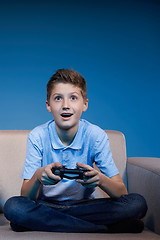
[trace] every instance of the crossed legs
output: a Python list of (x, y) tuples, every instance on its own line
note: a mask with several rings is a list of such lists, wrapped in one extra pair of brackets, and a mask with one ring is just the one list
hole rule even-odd
[(7, 200), (3, 210), (6, 217), (11, 223), (12, 229), (16, 231), (22, 231), (26, 230), (39, 231), (62, 232), (109, 232), (109, 226), (113, 226), (120, 222), (125, 222), (125, 225), (129, 220), (136, 219), (140, 219), (144, 217), (147, 211), (147, 207), (145, 199), (141, 196), (137, 194), (130, 194), (114, 199), (110, 198), (106, 198), (90, 200), (68, 201), (58, 202), (50, 202), (40, 201), (36, 202), (29, 199), (25, 197), (13, 197)]

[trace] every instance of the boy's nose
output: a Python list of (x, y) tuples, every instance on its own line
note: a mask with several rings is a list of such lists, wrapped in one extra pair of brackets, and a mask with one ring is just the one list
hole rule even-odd
[(69, 103), (70, 102), (66, 99), (64, 99), (62, 108), (65, 109), (69, 109), (70, 108)]

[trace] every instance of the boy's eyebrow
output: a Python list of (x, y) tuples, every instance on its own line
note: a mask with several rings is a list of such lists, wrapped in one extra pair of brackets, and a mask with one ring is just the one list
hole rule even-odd
[(80, 94), (77, 92), (72, 92), (69, 94)]
[(54, 93), (53, 96), (56, 95), (63, 95), (60, 93)]
[[(78, 92), (77, 92), (70, 92), (69, 95), (76, 94), (80, 95), (79, 94)], [(54, 93), (53, 96), (56, 95), (64, 95), (62, 93), (56, 92), (58, 93)]]

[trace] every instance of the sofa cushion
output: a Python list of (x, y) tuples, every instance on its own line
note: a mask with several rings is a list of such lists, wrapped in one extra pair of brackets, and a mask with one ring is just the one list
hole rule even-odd
[(1, 165), (0, 172), (0, 196), (1, 200), (0, 200), (2, 205), (9, 197), (20, 194), (20, 190), (22, 182), (21, 173), (25, 157), (26, 151), (27, 136), (29, 132), (30, 131), (24, 130), (0, 130), (0, 167)]
[(126, 151), (126, 144), (125, 137), (122, 132), (111, 130), (106, 130), (106, 132), (108, 136), (110, 142), (110, 146), (113, 158), (116, 165), (119, 171), (120, 175), (126, 186), (127, 188), (127, 175), (126, 164), (127, 160)]

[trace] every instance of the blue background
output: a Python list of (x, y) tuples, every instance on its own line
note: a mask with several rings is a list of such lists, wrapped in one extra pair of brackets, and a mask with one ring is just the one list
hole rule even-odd
[(51, 119), (51, 115), (47, 112), (45, 104), (46, 96), (46, 84), (57, 68), (66, 68), (71, 67), (81, 73), (87, 81), (88, 87), (89, 108), (83, 117), (105, 129), (109, 129), (121, 131), (125, 134), (127, 143), (127, 156), (147, 156), (160, 157), (159, 137), (160, 133), (160, 109), (159, 105), (160, 101), (160, 1), (152, 0), (148, 1), (137, 0), (123, 1), (117, 0), (104, 1), (100, 0), (62, 1), (47, 0), (43, 1), (0, 1), (0, 129), (31, 129)]

